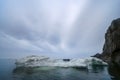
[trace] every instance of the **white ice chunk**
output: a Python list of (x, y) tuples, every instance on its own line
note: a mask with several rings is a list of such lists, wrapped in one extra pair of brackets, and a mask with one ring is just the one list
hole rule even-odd
[(91, 57), (83, 59), (78, 58), (76, 59), (68, 59), (68, 62), (66, 59), (66, 61), (62, 59), (52, 59), (48, 57), (42, 56), (32, 56), (34, 55), (26, 57), (25, 58), (19, 59), (16, 61), (16, 66), (19, 67), (31, 67), (46, 66), (51, 66), (66, 67), (83, 67), (88, 68), (89, 65), (107, 65), (107, 63), (106, 63), (101, 60), (97, 58)]

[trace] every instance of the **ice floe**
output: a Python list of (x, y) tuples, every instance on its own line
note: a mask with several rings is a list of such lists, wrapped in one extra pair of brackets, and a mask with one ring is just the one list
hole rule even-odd
[(33, 56), (28, 56), (24, 58), (18, 59), (16, 62), (16, 66), (19, 67), (34, 67), (45, 66), (49, 66), (64, 67), (82, 67), (89, 68), (89, 65), (97, 65), (100, 66), (98, 65), (103, 66), (108, 64), (103, 61), (97, 58), (93, 57), (91, 57), (83, 59), (79, 58), (71, 59), (53, 59), (49, 57), (43, 56), (39, 56), (31, 55)]

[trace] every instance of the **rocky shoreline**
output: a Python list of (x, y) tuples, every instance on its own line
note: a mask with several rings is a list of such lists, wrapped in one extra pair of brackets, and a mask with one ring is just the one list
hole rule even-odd
[(120, 77), (120, 18), (119, 18), (115, 20), (113, 20), (111, 24), (107, 30), (106, 34), (105, 35), (105, 42), (103, 48), (103, 52), (101, 54), (97, 53), (97, 54), (93, 56), (101, 59), (109, 64), (109, 69), (108, 69), (111, 75), (116, 77)]

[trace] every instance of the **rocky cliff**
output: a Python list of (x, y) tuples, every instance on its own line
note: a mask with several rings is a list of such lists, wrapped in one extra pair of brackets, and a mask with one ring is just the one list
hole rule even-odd
[(94, 56), (102, 59), (107, 62), (112, 61), (110, 60), (117, 62), (120, 66), (120, 61), (119, 63), (120, 59), (119, 61), (120, 57), (120, 17), (119, 19), (113, 20), (105, 35), (105, 43), (103, 47), (103, 51), (102, 54), (97, 53), (95, 56), (94, 54)]
[[(100, 58), (105, 61), (109, 63), (109, 69), (110, 73), (113, 73), (111, 74), (115, 76), (118, 75), (120, 76), (120, 17), (119, 19), (113, 20), (105, 35), (105, 43), (103, 47), (103, 51), (102, 54), (97, 54), (93, 56)], [(113, 74), (116, 73), (118, 74)]]

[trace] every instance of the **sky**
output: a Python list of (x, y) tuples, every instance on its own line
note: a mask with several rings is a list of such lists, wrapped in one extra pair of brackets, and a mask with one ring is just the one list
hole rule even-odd
[(41, 55), (58, 58), (82, 58), (91, 56), (97, 53), (101, 53), (102, 51), (103, 46), (104, 42), (104, 35), (107, 29), (110, 25), (112, 21), (112, 20), (116, 19), (120, 17), (120, 9), (119, 11), (120, 0), (0, 0), (0, 58), (18, 58), (30, 55)]

